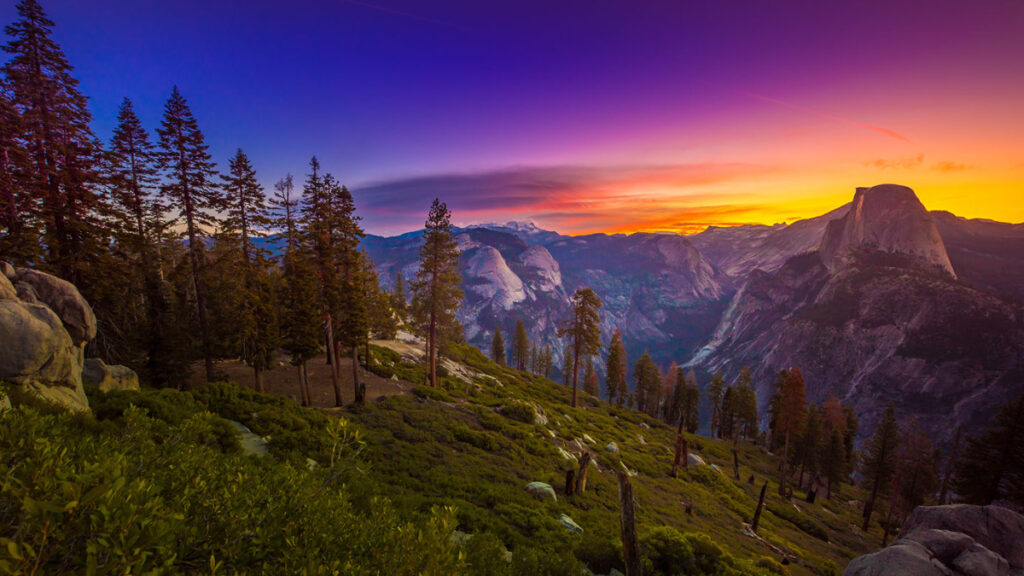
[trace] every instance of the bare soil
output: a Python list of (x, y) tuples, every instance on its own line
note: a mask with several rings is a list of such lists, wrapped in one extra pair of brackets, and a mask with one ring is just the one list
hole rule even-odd
[[(329, 408), (335, 406), (335, 396), (331, 376), (331, 368), (326, 362), (326, 356), (322, 355), (309, 361), (307, 365), (307, 372), (314, 407)], [(285, 356), (280, 356), (277, 362), (275, 368), (264, 373), (264, 392), (285, 395), (297, 402), (301, 400), (297, 368), (289, 364)], [(381, 397), (408, 393), (415, 386), (409, 382), (383, 378), (360, 368), (360, 379), (366, 383), (367, 401), (371, 402)], [(217, 380), (227, 380), (243, 386), (254, 387), (253, 370), (238, 359), (215, 362), (215, 372), (220, 375)], [(354, 390), (351, 373), (351, 359), (343, 357), (340, 361), (340, 376), (342, 397), (345, 404), (351, 403), (354, 398)], [(189, 388), (198, 388), (204, 384), (205, 378), (202, 361), (193, 364), (193, 372), (188, 382)]]

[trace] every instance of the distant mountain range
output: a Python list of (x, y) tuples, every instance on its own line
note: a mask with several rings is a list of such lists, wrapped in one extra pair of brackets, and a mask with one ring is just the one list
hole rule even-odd
[[(509, 336), (517, 319), (523, 319), (532, 340), (551, 346), (560, 360), (562, 344), (555, 339), (556, 326), (569, 315), (568, 297), (579, 286), (591, 286), (605, 304), (601, 315), (604, 344), (616, 328), (622, 331), (631, 363), (646, 349), (663, 368), (673, 361), (694, 367), (703, 382), (717, 369), (732, 381), (744, 365), (752, 369), (761, 403), (767, 402), (776, 373), (798, 365), (805, 375), (809, 399), (821, 402), (832, 393), (855, 406), (868, 431), (890, 401), (902, 415), (916, 414), (940, 442), (952, 436), (957, 424), (971, 432), (990, 419), (1001, 404), (1024, 391), (1024, 225), (960, 218), (946, 212), (928, 212), (911, 189), (893, 184), (858, 189), (852, 202), (821, 216), (786, 225), (710, 228), (697, 235), (650, 234), (565, 236), (527, 223), (487, 224), (457, 230), (466, 300), (460, 315), (468, 341), (486, 351), (496, 325)], [(400, 272), (408, 279), (415, 274), (420, 232), (391, 237), (367, 236), (363, 242), (387, 284)]]

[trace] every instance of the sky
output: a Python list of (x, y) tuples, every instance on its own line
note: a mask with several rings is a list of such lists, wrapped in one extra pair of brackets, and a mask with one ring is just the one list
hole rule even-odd
[[(456, 224), (526, 220), (563, 233), (656, 231), (697, 232), (710, 225), (787, 222), (821, 214), (851, 200), (856, 187), (890, 182), (911, 186), (929, 209), (1010, 222), (1024, 222), (1024, 2), (1017, 0), (758, 1), (496, 0), (337, 0), (329, 1), (219, 0), (156, 2), (132, 0), (40, 0), (87, 96), (98, 137), (109, 142), (120, 101), (128, 96), (152, 133), (174, 84), (188, 100), (221, 168), (238, 147), (247, 152), (268, 192), (288, 172), (301, 183), (312, 156), (352, 190), (367, 232), (392, 235), (421, 227), (433, 197), (447, 202)], [(13, 1), (0, 6), (0, 23), (17, 19)]]

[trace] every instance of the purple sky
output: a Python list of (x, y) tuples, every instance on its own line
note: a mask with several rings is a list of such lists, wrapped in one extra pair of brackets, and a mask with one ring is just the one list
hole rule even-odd
[[(1018, 0), (841, 2), (830, 0), (770, 2), (468, 1), (123, 1), (41, 0), (91, 102), (98, 134), (108, 140), (121, 98), (131, 97), (144, 123), (153, 132), (172, 85), (177, 84), (191, 104), (221, 166), (238, 146), (248, 153), (267, 188), (288, 171), (301, 181), (311, 154), (352, 189), (370, 232), (397, 233), (419, 226), (434, 195), (449, 202), (458, 223), (525, 218), (565, 231), (693, 228), (707, 223), (768, 222), (818, 214), (849, 199), (854, 187), (895, 180), (915, 187), (929, 207), (1014, 221), (1024, 220), (1024, 207), (998, 209), (1024, 192), (1024, 112), (1024, 4)], [(11, 2), (0, 9), (3, 23), (16, 18)]]

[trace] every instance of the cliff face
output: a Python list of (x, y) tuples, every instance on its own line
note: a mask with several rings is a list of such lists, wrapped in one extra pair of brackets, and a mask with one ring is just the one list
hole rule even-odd
[(858, 190), (847, 215), (829, 223), (819, 251), (793, 257), (775, 272), (753, 271), (731, 302), (712, 339), (691, 359), (691, 364), (709, 374), (720, 369), (732, 379), (743, 365), (752, 369), (762, 405), (769, 399), (774, 375), (791, 366), (799, 366), (806, 377), (809, 401), (821, 402), (832, 394), (853, 405), (866, 424), (860, 430), (869, 432), (886, 405), (892, 402), (901, 414), (917, 414), (939, 441), (950, 436), (958, 423), (977, 430), (1004, 402), (1024, 391), (1024, 308), (956, 278), (934, 220), (909, 188), (885, 185)]
[(884, 184), (868, 188), (858, 188), (850, 208), (843, 218), (829, 222), (819, 249), (825, 264), (832, 270), (847, 260), (852, 249), (867, 247), (883, 252), (893, 252), (912, 256), (927, 264), (933, 265), (956, 277), (941, 236), (932, 217), (909, 187), (890, 184)]

